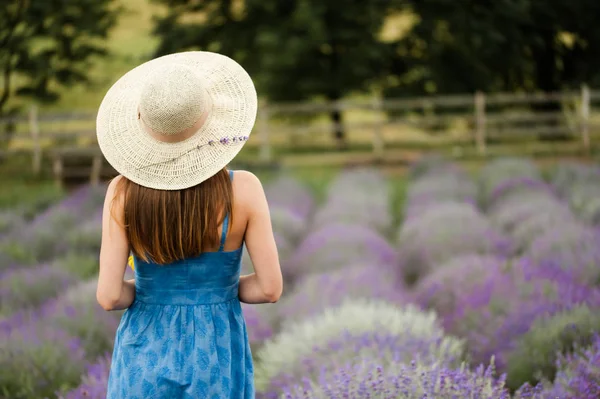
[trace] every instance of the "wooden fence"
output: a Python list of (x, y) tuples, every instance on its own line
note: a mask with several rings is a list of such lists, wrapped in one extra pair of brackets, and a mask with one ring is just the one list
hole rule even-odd
[[(600, 124), (594, 122), (593, 103), (600, 101), (600, 91), (594, 91), (583, 85), (579, 91), (552, 93), (504, 93), (486, 94), (480, 92), (468, 95), (432, 96), (419, 98), (350, 100), (331, 103), (260, 104), (257, 122), (248, 146), (256, 148), (260, 161), (267, 163), (280, 156), (273, 149), (293, 146), (294, 138), (305, 136), (308, 142), (324, 141), (336, 127), (327, 116), (336, 111), (344, 116), (343, 128), (350, 134), (349, 141), (362, 139), (373, 159), (382, 159), (394, 143), (403, 143), (405, 132), (401, 127), (408, 127), (426, 132), (438, 129), (447, 130), (450, 124), (460, 120), (463, 131), (454, 130), (453, 137), (460, 137), (463, 145), (471, 146), (478, 156), (486, 156), (493, 140), (547, 135), (560, 135), (575, 138), (580, 144), (582, 153), (588, 154), (592, 146), (592, 133), (600, 130)], [(96, 143), (94, 127), (95, 112), (40, 114), (36, 105), (32, 105), (27, 115), (0, 119), (0, 135), (4, 127), (11, 125), (15, 132), (10, 146), (0, 146), (0, 156), (24, 151), (31, 154), (33, 173), (40, 173), (43, 155), (52, 158), (55, 175), (63, 175), (65, 158), (79, 155), (92, 159), (90, 172), (92, 180), (98, 180), (103, 160)], [(352, 117), (361, 113), (362, 118)], [(546, 109), (544, 105), (554, 104)]]

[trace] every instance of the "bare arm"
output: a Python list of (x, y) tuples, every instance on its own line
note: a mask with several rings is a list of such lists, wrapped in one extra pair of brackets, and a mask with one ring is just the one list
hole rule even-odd
[(250, 173), (239, 171), (238, 176), (243, 175), (240, 191), (244, 193), (244, 197), (250, 199), (245, 204), (248, 216), (248, 223), (245, 235), (245, 242), (256, 273), (240, 277), (239, 297), (242, 302), (253, 304), (264, 303), (273, 303), (278, 301), (282, 293), (283, 287), (283, 280), (275, 241), (272, 229), (270, 214), (266, 197), (262, 185), (257, 177)]
[(134, 279), (123, 281), (130, 249), (124, 226), (124, 211), (122, 198), (118, 198), (113, 201), (116, 185), (121, 177), (118, 177), (111, 182), (107, 191), (103, 210), (102, 233), (102, 239), (100, 255), (100, 267), (97, 291), (97, 301), (106, 311), (126, 309), (132, 304), (135, 297), (135, 284)]

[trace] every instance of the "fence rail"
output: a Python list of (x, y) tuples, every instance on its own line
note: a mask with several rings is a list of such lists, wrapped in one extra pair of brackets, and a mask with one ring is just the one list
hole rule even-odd
[[(487, 94), (480, 92), (464, 95), (432, 96), (413, 98), (348, 100), (326, 103), (297, 103), (275, 104), (260, 103), (255, 132), (259, 139), (251, 140), (248, 144), (257, 148), (261, 161), (270, 162), (273, 157), (273, 147), (282, 142), (288, 142), (294, 137), (332, 132), (336, 128), (364, 132), (375, 158), (382, 158), (388, 143), (402, 140), (402, 129), (389, 131), (399, 125), (418, 128), (428, 131), (441, 128), (460, 120), (462, 125), (459, 135), (472, 143), (478, 155), (483, 156), (487, 154), (491, 139), (542, 135), (568, 135), (578, 138), (584, 153), (589, 153), (592, 144), (591, 133), (600, 129), (600, 125), (592, 120), (593, 103), (600, 100), (600, 90), (593, 91), (583, 84), (581, 90), (550, 93), (499, 93)], [(40, 114), (36, 105), (31, 105), (28, 114), (0, 119), (0, 135), (3, 127), (11, 125), (15, 132), (13, 140), (20, 142), (18, 146), (0, 146), (0, 155), (20, 151), (31, 152), (33, 172), (39, 173), (43, 155), (46, 150), (53, 158), (70, 156), (77, 152), (77, 147), (82, 146), (81, 153), (99, 154), (94, 132), (95, 114), (91, 112)], [(310, 121), (308, 117), (326, 115), (336, 111), (348, 116), (356, 112), (370, 113), (370, 117), (360, 121), (345, 120), (339, 127), (331, 122), (318, 124)], [(555, 104), (554, 109), (547, 111), (539, 109), (543, 103)], [(286, 117), (305, 118), (300, 122), (286, 123)], [(61, 170), (63, 165), (59, 162), (54, 165), (56, 170)], [(98, 161), (94, 158), (94, 170), (98, 169)]]

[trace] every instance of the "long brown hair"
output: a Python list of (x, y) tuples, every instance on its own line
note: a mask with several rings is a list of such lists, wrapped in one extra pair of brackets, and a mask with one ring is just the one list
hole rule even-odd
[(220, 242), (218, 227), (223, 223), (225, 215), (229, 213), (229, 224), (232, 219), (233, 190), (228, 170), (224, 169), (198, 185), (186, 189), (173, 191), (157, 190), (143, 187), (125, 178), (121, 178), (116, 188), (115, 198), (123, 198), (125, 229), (133, 254), (144, 261), (165, 264), (198, 255), (205, 251), (218, 247)]

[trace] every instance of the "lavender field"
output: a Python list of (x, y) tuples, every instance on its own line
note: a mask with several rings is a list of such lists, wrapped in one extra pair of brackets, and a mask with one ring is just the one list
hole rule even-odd
[[(391, 188), (393, 182), (375, 169), (354, 169), (340, 172), (328, 185), (324, 200), (299, 181), (285, 174), (265, 183), (285, 281), (285, 294), (277, 304), (243, 306), (255, 362), (257, 398), (365, 398), (600, 399), (600, 168), (565, 162), (544, 173), (529, 159), (511, 158), (491, 160), (474, 176), (445, 159), (429, 155), (411, 167), (402, 209), (395, 209)], [(104, 188), (84, 187), (29, 220), (18, 210), (0, 209), (0, 398), (28, 399), (51, 398), (104, 398), (112, 344), (120, 314), (104, 312), (94, 301)], [(244, 274), (253, 270), (247, 253), (243, 261)]]

